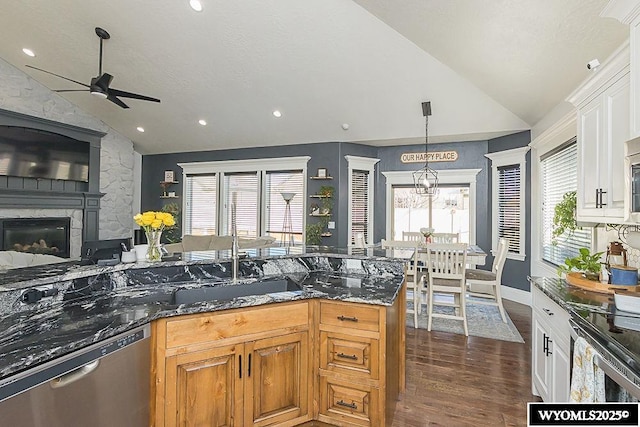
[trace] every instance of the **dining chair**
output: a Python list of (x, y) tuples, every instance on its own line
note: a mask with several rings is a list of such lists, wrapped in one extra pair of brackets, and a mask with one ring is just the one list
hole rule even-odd
[(405, 264), (404, 268), (407, 293), (407, 300), (413, 300), (413, 308), (410, 309), (407, 304), (407, 314), (414, 314), (414, 327), (418, 328), (418, 316), (421, 312), (422, 304), (422, 300), (421, 296), (423, 290), (422, 286), (423, 281), (421, 275), (421, 266), (419, 248), (416, 241), (398, 240), (390, 240), (382, 239), (381, 243), (381, 247), (387, 249), (403, 249), (411, 253), (411, 256)]
[(431, 242), (434, 243), (459, 243), (459, 233), (433, 233), (431, 236)]
[(505, 313), (501, 297), (501, 278), (508, 250), (509, 242), (507, 238), (500, 238), (498, 244), (496, 255), (492, 267), (491, 271), (476, 269), (467, 269), (465, 274), (467, 287), (467, 295), (475, 297), (475, 299), (466, 300), (469, 303), (473, 303), (490, 305), (494, 305), (498, 307), (503, 322), (507, 322)]
[(421, 232), (403, 231), (402, 234), (402, 240), (407, 241), (409, 241), (424, 242), (425, 238), (424, 236)]
[[(466, 292), (465, 277), (467, 249), (467, 244), (461, 243), (432, 243), (426, 245), (426, 266), (428, 270), (427, 276), (427, 299), (428, 321), (427, 329), (431, 331), (433, 317), (457, 320), (462, 320), (465, 335), (468, 336), (468, 330), (466, 314), (465, 299)], [(454, 314), (440, 313), (434, 313), (434, 306), (443, 306), (454, 307)], [(439, 296), (448, 295), (453, 297), (453, 302), (439, 300), (435, 298), (436, 293)]]

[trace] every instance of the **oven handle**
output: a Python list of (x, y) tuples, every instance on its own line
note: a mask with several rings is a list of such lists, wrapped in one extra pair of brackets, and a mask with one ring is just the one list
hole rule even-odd
[[(640, 399), (640, 387), (626, 377), (607, 360), (600, 355), (597, 349), (594, 348), (595, 352), (594, 359), (594, 363), (607, 375), (630, 394), (637, 399)], [(574, 341), (579, 337), (584, 337), (589, 335), (584, 331), (578, 325), (571, 321), (570, 320), (571, 328), (570, 332), (571, 337)], [(587, 339), (588, 342), (591, 341)]]

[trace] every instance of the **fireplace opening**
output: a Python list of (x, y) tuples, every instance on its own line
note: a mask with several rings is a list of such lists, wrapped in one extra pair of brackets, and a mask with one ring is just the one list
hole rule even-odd
[(0, 247), (4, 250), (11, 250), (30, 253), (54, 255), (59, 257), (70, 258), (70, 218), (12, 218), (10, 219), (0, 219)]

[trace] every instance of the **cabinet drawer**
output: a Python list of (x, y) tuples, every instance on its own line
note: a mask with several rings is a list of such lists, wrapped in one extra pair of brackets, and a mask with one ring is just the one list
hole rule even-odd
[(532, 286), (533, 316), (538, 317), (540, 321), (548, 325), (556, 337), (568, 345), (570, 341), (569, 313), (540, 290), (536, 286)]
[(166, 348), (171, 348), (206, 342), (213, 342), (267, 331), (300, 326), (308, 326), (309, 320), (309, 313), (308, 302), (302, 302), (288, 305), (281, 304), (255, 308), (234, 310), (229, 312), (208, 313), (182, 317), (168, 320), (166, 326)]
[(374, 379), (379, 379), (379, 374), (378, 370), (379, 364), (378, 352), (379, 346), (379, 342), (377, 339), (355, 336), (333, 332), (322, 331), (320, 334), (320, 368), (325, 370), (353, 375), (361, 375), (367, 378)]
[(330, 423), (334, 420), (350, 425), (363, 426), (380, 426), (380, 418), (379, 391), (377, 388), (334, 379), (326, 376), (321, 376), (320, 381), (320, 403), (319, 420)]
[(328, 302), (322, 301), (320, 305), (320, 323), (326, 325), (340, 326), (345, 328), (372, 331), (376, 332), (379, 331), (379, 309), (371, 306), (356, 305), (352, 303), (347, 304), (334, 302)]

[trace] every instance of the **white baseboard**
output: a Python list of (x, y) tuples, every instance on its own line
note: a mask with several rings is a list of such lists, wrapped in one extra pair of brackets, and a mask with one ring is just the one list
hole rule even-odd
[(501, 287), (501, 295), (503, 299), (507, 299), (524, 305), (531, 306), (531, 292), (518, 289), (503, 285)]

